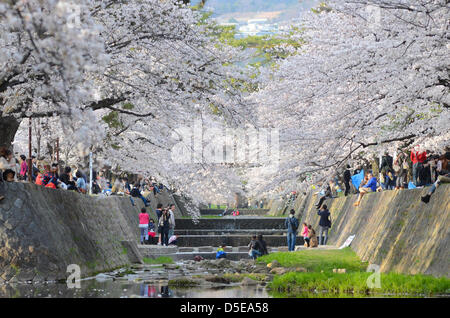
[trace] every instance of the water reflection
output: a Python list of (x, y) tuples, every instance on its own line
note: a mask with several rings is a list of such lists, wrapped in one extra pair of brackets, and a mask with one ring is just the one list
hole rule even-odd
[(28, 284), (12, 284), (0, 285), (0, 298), (105, 298), (199, 298), (264, 298), (269, 297), (263, 286), (227, 287), (218, 287), (202, 286), (195, 288), (168, 288), (168, 281), (157, 281), (148, 283), (141, 283), (125, 280), (98, 281), (93, 279), (91, 280), (81, 281), (81, 289), (69, 289), (66, 284), (56, 283)]

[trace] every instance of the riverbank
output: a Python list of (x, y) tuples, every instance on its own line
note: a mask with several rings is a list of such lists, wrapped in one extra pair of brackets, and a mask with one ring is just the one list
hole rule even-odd
[[(436, 191), (428, 204), (422, 202), (419, 197), (429, 191), (429, 187), (420, 189), (384, 191), (365, 195), (359, 207), (354, 207), (353, 203), (357, 200), (357, 195), (328, 199), (324, 202), (328, 207), (331, 213), (332, 226), (329, 232), (328, 243), (339, 247), (352, 235), (356, 235), (350, 246), (362, 260), (370, 263), (379, 265), (381, 272), (395, 272), (407, 274), (429, 274), (437, 277), (444, 276), (450, 277), (450, 184), (443, 184)], [(317, 201), (317, 196), (311, 192), (306, 195), (300, 194), (296, 200), (286, 209), (294, 208), (300, 221), (312, 225), (318, 234), (319, 219), (315, 205)], [(270, 203), (271, 210), (270, 214), (280, 216), (287, 201), (274, 201)]]
[[(135, 200), (136, 206), (132, 206), (129, 197), (111, 196), (91, 196), (69, 191), (50, 189), (27, 183), (19, 182), (15, 183), (2, 183), (0, 189), (5, 197), (0, 204), (0, 282), (38, 282), (64, 280), (68, 277), (67, 267), (72, 264), (79, 265), (82, 278), (128, 265), (137, 261), (135, 244), (139, 241), (138, 216), (140, 208), (144, 206), (141, 200)], [(166, 192), (152, 197), (151, 205), (155, 208), (157, 203), (173, 202), (173, 198)], [(155, 218), (154, 209), (149, 214)]]
[[(395, 273), (385, 273), (367, 272), (368, 262), (362, 262), (350, 248), (330, 250), (314, 250), (310, 249), (301, 251), (269, 254), (258, 259), (258, 263), (277, 268), (280, 275), (276, 275), (270, 283), (269, 288), (270, 293), (277, 297), (380, 297), (388, 295), (394, 297), (425, 297), (450, 296), (450, 279), (443, 277), (437, 278), (430, 275), (424, 275), (420, 274), (410, 275)], [(306, 269), (299, 272), (298, 267)]]

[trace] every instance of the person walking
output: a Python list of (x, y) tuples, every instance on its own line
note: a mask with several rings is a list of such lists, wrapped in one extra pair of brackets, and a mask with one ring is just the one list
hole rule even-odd
[(327, 205), (324, 204), (320, 210), (318, 212), (319, 217), (320, 215), (319, 228), (319, 245), (326, 245), (327, 240), (328, 236), (328, 231), (331, 226), (331, 222), (329, 218), (330, 217), (330, 213), (328, 210)]
[(161, 239), (161, 245), (168, 246), (169, 234), (170, 217), (169, 213), (167, 209), (164, 209), (162, 214), (159, 220), (158, 227), (158, 232), (160, 233)]
[[(140, 240), (141, 244), (144, 244), (147, 240), (148, 242), (148, 230), (149, 220), (149, 216), (145, 208), (143, 208), (142, 207), (141, 212), (139, 215), (139, 222), (140, 236)], [(145, 237), (145, 242), (144, 240)]]
[(297, 218), (295, 216), (295, 211), (296, 210), (292, 209), (290, 211), (290, 215), (286, 218), (285, 223), (285, 225), (287, 229), (287, 239), (288, 249), (289, 251), (293, 251), (295, 250), (296, 238), (297, 231), (299, 226), (299, 222)]

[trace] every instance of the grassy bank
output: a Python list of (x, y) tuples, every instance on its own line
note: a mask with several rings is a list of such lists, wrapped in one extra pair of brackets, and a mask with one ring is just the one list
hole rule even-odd
[(282, 267), (301, 267), (305, 268), (310, 272), (331, 271), (334, 269), (341, 269), (345, 268), (347, 272), (356, 271), (358, 272), (363, 271), (367, 268), (368, 263), (361, 262), (357, 255), (349, 248), (347, 248), (340, 250), (315, 250), (313, 249), (295, 252), (280, 252), (271, 254), (258, 258), (258, 262), (267, 264), (276, 259)]
[[(397, 297), (402, 296), (427, 295), (450, 295), (450, 279), (444, 277), (438, 278), (426, 275), (409, 275), (394, 273), (381, 273), (379, 277), (379, 284), (376, 284), (374, 273), (366, 272), (367, 263), (361, 262), (358, 257), (350, 248), (340, 250), (308, 250), (293, 252), (273, 253), (257, 259), (260, 263), (270, 263), (277, 260), (282, 267), (289, 268), (303, 267), (307, 269), (307, 273), (292, 271), (283, 275), (275, 276), (269, 286), (273, 297), (331, 297), (364, 297), (368, 295), (393, 294)], [(346, 273), (334, 273), (332, 269), (345, 269)], [(373, 284), (374, 288), (369, 288), (369, 283)]]
[(284, 275), (275, 277), (270, 285), (270, 289), (275, 291), (284, 293), (292, 296), (300, 295), (305, 292), (324, 292), (330, 294), (352, 294), (359, 295), (382, 294), (409, 295), (441, 295), (450, 293), (450, 280), (445, 278), (436, 278), (425, 275), (407, 275), (392, 273), (380, 274), (379, 288), (369, 288), (367, 281), (373, 273), (359, 272), (355, 272), (343, 274), (331, 273), (303, 273), (291, 272)]

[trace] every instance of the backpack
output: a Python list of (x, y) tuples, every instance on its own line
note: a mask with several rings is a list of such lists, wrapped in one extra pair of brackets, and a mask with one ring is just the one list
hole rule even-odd
[[(289, 223), (291, 224), (291, 228), (295, 231), (293, 232), (297, 232), (299, 225), (298, 220), (294, 217), (290, 218), (289, 219)], [(293, 221), (295, 222), (292, 222)]]

